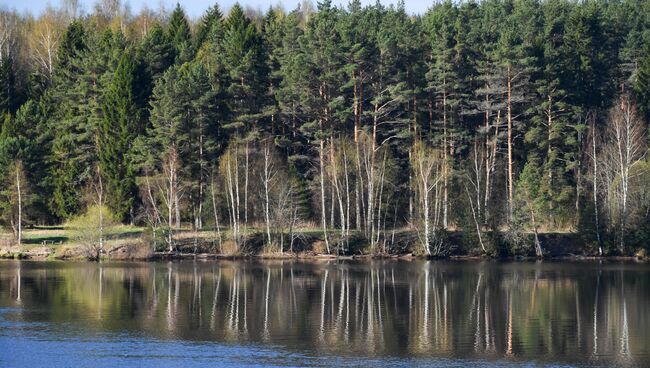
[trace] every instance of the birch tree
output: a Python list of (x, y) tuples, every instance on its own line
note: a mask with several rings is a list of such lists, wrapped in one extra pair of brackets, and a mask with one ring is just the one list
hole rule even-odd
[(629, 97), (624, 95), (618, 101), (611, 109), (604, 134), (601, 161), (607, 174), (604, 178), (608, 194), (609, 210), (618, 231), (618, 248), (621, 253), (625, 252), (625, 241), (629, 224), (628, 223), (631, 208), (634, 204), (630, 203), (631, 193), (631, 182), (637, 174), (634, 167), (641, 163), (647, 152), (647, 145), (646, 128), (635, 107)]
[(100, 261), (101, 256), (105, 251), (106, 241), (114, 233), (114, 225), (118, 222), (106, 204), (106, 197), (105, 186), (100, 166), (95, 163), (93, 171), (94, 175), (93, 180), (88, 183), (86, 194), (86, 199), (87, 207), (83, 213), (75, 217), (68, 223), (67, 228), (71, 233), (71, 238), (80, 244), (85, 256), (90, 260), (96, 261)]
[(240, 172), (242, 171), (241, 152), (240, 142), (234, 140), (229, 146), (219, 160), (219, 172), (223, 182), (227, 200), (229, 221), (232, 238), (236, 247), (234, 252), (239, 252), (244, 241), (242, 234), (242, 219), (244, 202), (243, 201), (243, 178)]
[(21, 245), (23, 240), (24, 211), (26, 200), (28, 196), (27, 181), (25, 169), (21, 160), (15, 160), (7, 169), (4, 186), (0, 191), (0, 210), (2, 213), (3, 222), (10, 226), (17, 245)]
[(166, 211), (167, 243), (169, 252), (175, 251), (174, 236), (174, 228), (178, 226), (178, 220), (174, 217), (179, 211), (178, 207), (180, 198), (182, 194), (182, 188), (179, 176), (179, 161), (178, 152), (175, 146), (171, 146), (164, 155), (162, 161), (162, 177), (158, 185), (158, 190), (163, 201)]
[(57, 57), (57, 51), (64, 31), (65, 21), (63, 14), (52, 8), (48, 7), (41, 16), (35, 21), (30, 30), (28, 41), (31, 57), (43, 73), (48, 79), (52, 78)]
[(275, 186), (278, 174), (276, 165), (276, 159), (273, 150), (274, 150), (273, 143), (267, 139), (262, 142), (261, 146), (263, 165), (263, 169), (260, 174), (260, 178), (263, 184), (264, 217), (265, 221), (267, 238), (267, 246), (272, 245), (271, 230), (271, 198), (274, 185)]
[(416, 228), (420, 242), (426, 255), (431, 256), (439, 255), (442, 250), (442, 242), (438, 235), (440, 229), (441, 213), (441, 205), (442, 193), (440, 184), (442, 179), (442, 165), (438, 151), (426, 146), (422, 141), (416, 141), (413, 148), (411, 163), (415, 185), (415, 190), (418, 206), (416, 207), (418, 223), (414, 224)]

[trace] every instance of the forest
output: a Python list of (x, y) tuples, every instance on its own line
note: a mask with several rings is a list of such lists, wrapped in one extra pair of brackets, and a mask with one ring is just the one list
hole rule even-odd
[(118, 224), (143, 227), (142, 237), (158, 251), (177, 252), (182, 232), (201, 233), (216, 254), (246, 254), (257, 241), (269, 252), (289, 252), (306, 237), (316, 235), (321, 253), (346, 254), (362, 251), (367, 254), (415, 253), (428, 256), (446, 256), (453, 251), (450, 238), (463, 238), (473, 254), (545, 254), (544, 234), (573, 234), (592, 255), (629, 255), (650, 245), (650, 157), (648, 153), (650, 106), (650, 2), (643, 0), (499, 0), (434, 2), (425, 14), (408, 14), (403, 4), (363, 6), (359, 0), (337, 7), (328, 0), (305, 2), (292, 11), (273, 6), (265, 12), (236, 4), (227, 10), (213, 4), (199, 19), (189, 19), (181, 5), (169, 10), (144, 8), (135, 14), (121, 0), (101, 0), (85, 11), (76, 0), (67, 0), (34, 16), (0, 8), (0, 223), (15, 244), (21, 245), (24, 229), (63, 224), (92, 233), (79, 236), (99, 256)]

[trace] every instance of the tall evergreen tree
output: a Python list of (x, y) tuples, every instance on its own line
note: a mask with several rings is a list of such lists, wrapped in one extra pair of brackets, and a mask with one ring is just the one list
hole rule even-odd
[[(73, 94), (71, 89), (77, 87), (76, 78), (82, 71), (78, 64), (82, 54), (87, 50), (85, 29), (80, 21), (74, 21), (68, 27), (59, 46), (57, 65), (53, 79), (53, 86), (48, 96), (51, 104), (54, 108), (54, 115), (48, 119), (48, 124), (54, 133), (50, 158), (50, 167), (53, 190), (50, 206), (54, 215), (60, 218), (67, 218), (77, 213), (81, 205), (79, 198), (79, 193), (83, 184), (79, 181), (83, 171), (82, 157), (90, 150), (87, 145), (81, 146), (77, 138), (80, 133), (80, 119), (76, 118), (76, 100), (71, 100), (68, 96)], [(81, 148), (84, 152), (74, 151)]]
[(506, 161), (507, 202), (508, 218), (512, 216), (514, 208), (514, 188), (515, 190), (517, 152), (515, 146), (518, 133), (525, 129), (522, 119), (518, 119), (526, 110), (525, 103), (531, 101), (533, 87), (530, 81), (534, 70), (536, 55), (530, 50), (534, 45), (536, 27), (538, 23), (535, 7), (536, 3), (529, 1), (516, 2), (512, 9), (506, 9), (506, 27), (500, 31), (493, 56), (497, 74), (501, 80), (504, 109), (504, 121), (506, 125), (506, 148), (507, 152)]
[(220, 8), (218, 4), (216, 4), (213, 6), (208, 8), (204, 15), (202, 17), (197, 26), (194, 46), (196, 50), (200, 50), (206, 41), (208, 41), (215, 27), (219, 27), (223, 19), (223, 15)]
[(178, 2), (170, 17), (167, 30), (167, 36), (175, 51), (175, 58), (177, 63), (181, 64), (192, 59), (194, 56), (194, 52), (192, 42), (192, 37), (189, 23), (185, 14), (185, 13)]
[(85, 189), (89, 179), (94, 175), (94, 169), (97, 158), (97, 144), (99, 124), (102, 119), (103, 112), (101, 108), (102, 92), (116, 67), (124, 50), (124, 39), (122, 34), (108, 31), (100, 35), (91, 34), (86, 41), (84, 48), (76, 51), (68, 62), (69, 68), (63, 68), (55, 75), (52, 93), (52, 100), (56, 107), (55, 111), (49, 119), (49, 124), (54, 132), (52, 147), (51, 167), (54, 190), (52, 201), (53, 212), (61, 217), (68, 218), (76, 214), (82, 208), (83, 196), (78, 195)]
[(315, 143), (318, 154), (319, 205), (320, 209), (321, 225), (325, 234), (325, 240), (328, 252), (330, 251), (327, 233), (327, 215), (325, 181), (325, 143), (332, 138), (334, 129), (339, 128), (342, 120), (341, 112), (345, 112), (344, 102), (340, 93), (340, 87), (343, 83), (344, 70), (340, 35), (336, 28), (339, 11), (332, 6), (330, 0), (325, 0), (318, 3), (318, 12), (308, 23), (302, 40), (304, 69), (301, 74), (300, 87), (302, 91), (301, 102), (306, 121), (299, 129)]
[(137, 57), (142, 63), (144, 68), (143, 83), (143, 92), (148, 98), (151, 94), (155, 83), (160, 76), (174, 63), (175, 55), (175, 51), (173, 45), (165, 35), (161, 26), (157, 22), (142, 40), (137, 50)]
[(639, 64), (634, 85), (634, 89), (640, 109), (645, 115), (650, 122), (650, 40), (645, 47), (645, 52), (639, 63)]
[(165, 73), (156, 85), (152, 101), (151, 126), (149, 133), (149, 143), (151, 158), (160, 167), (160, 160), (170, 148), (179, 152), (182, 164), (181, 177), (188, 187), (193, 221), (196, 228), (202, 228), (202, 206), (205, 199), (206, 187), (211, 163), (215, 162), (219, 150), (225, 146), (225, 138), (221, 129), (223, 118), (227, 113), (217, 102), (221, 92), (214, 89), (210, 82), (207, 71), (200, 63), (188, 63), (181, 66), (174, 66)]
[(571, 91), (568, 102), (582, 107), (585, 112), (593, 109), (606, 107), (617, 87), (614, 82), (618, 72), (615, 67), (618, 63), (616, 46), (611, 43), (608, 37), (610, 31), (604, 17), (602, 5), (596, 2), (588, 2), (583, 5), (573, 7), (568, 19), (564, 35), (564, 47), (566, 48), (567, 62), (563, 70), (566, 90)]
[(281, 126), (282, 134), (278, 141), (285, 149), (287, 158), (300, 174), (304, 175), (309, 164), (308, 156), (306, 154), (308, 143), (298, 129), (303, 116), (301, 106), (302, 85), (298, 82), (303, 81), (306, 59), (299, 41), (302, 36), (302, 30), (299, 26), (300, 16), (299, 11), (295, 10), (288, 14), (283, 23), (283, 37), (280, 48), (276, 50), (279, 67), (277, 73), (280, 77), (279, 85), (275, 91), (274, 98), (278, 104), (279, 112), (278, 121)]
[(566, 65), (564, 38), (567, 16), (570, 11), (568, 4), (556, 1), (543, 4), (542, 9), (544, 24), (542, 36), (543, 43), (539, 48), (538, 68), (535, 82), (537, 95), (536, 108), (531, 109), (531, 124), (525, 133), (525, 140), (530, 145), (528, 149), (528, 162), (542, 162), (543, 180), (537, 192), (542, 198), (534, 199), (546, 206), (543, 215), (551, 216), (551, 221), (563, 220), (561, 210), (570, 208), (572, 198), (576, 198), (577, 193), (574, 193), (571, 177), (578, 158), (579, 141), (577, 137), (580, 129), (575, 122), (579, 120), (579, 110), (567, 102), (567, 91), (564, 89), (567, 83), (564, 79), (563, 69)]
[(15, 111), (18, 101), (16, 87), (16, 79), (13, 62), (13, 58), (10, 56), (6, 56), (0, 60), (0, 116), (4, 116), (6, 114), (11, 114)]
[(100, 171), (105, 180), (108, 198), (107, 202), (116, 216), (124, 221), (129, 219), (133, 222), (134, 212), (134, 204), (137, 193), (135, 182), (135, 170), (132, 163), (131, 144), (142, 130), (139, 111), (136, 105), (135, 69), (132, 52), (129, 50), (122, 55), (110, 82), (104, 89), (101, 107), (103, 114), (99, 127), (99, 132), (97, 142), (97, 149), (100, 166)]
[(458, 9), (450, 2), (444, 2), (431, 9), (426, 19), (427, 35), (429, 39), (431, 50), (428, 58), (427, 87), (430, 96), (427, 102), (428, 107), (430, 139), (441, 148), (443, 164), (443, 192), (442, 207), (443, 227), (447, 229), (449, 222), (449, 187), (452, 174), (453, 156), (460, 145), (460, 135), (464, 128), (460, 125), (461, 111), (461, 104), (463, 100), (465, 90), (462, 84), (467, 80), (462, 76), (463, 60), (462, 50), (457, 48), (456, 23), (458, 16)]
[(262, 102), (265, 95), (262, 80), (264, 69), (261, 39), (254, 25), (244, 12), (239, 4), (235, 4), (231, 9), (224, 26), (225, 30), (221, 47), (221, 57), (220, 61), (224, 67), (229, 79), (226, 84), (227, 91), (231, 98), (230, 104), (234, 117), (233, 121), (229, 124), (229, 128), (236, 129), (241, 132), (247, 132), (259, 127), (258, 123), (262, 117)]

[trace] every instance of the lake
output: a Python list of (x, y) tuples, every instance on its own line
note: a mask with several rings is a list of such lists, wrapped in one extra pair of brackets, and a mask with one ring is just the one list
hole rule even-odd
[(47, 367), (70, 366), (95, 367), (280, 366), (414, 366), (459, 367), (471, 365), (502, 367), (519, 366), (650, 366), (650, 264), (599, 262), (393, 261), (325, 261), (319, 262), (277, 261), (227, 261), (136, 263), (100, 263), (0, 261), (0, 367)]

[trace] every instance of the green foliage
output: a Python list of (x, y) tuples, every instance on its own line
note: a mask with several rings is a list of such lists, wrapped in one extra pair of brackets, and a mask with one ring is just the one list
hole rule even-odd
[(190, 26), (185, 14), (179, 3), (178, 2), (170, 17), (167, 30), (167, 36), (175, 51), (176, 62), (179, 64), (190, 60), (193, 58), (193, 48), (192, 44)]
[(50, 173), (53, 186), (51, 208), (56, 215), (63, 218), (69, 218), (78, 213), (82, 206), (80, 195), (82, 189), (93, 175), (92, 168), (97, 159), (97, 135), (102, 116), (102, 104), (103, 92), (124, 51), (124, 35), (107, 31), (100, 35), (94, 34), (85, 41), (87, 45), (73, 53), (66, 69), (61, 69), (55, 76), (50, 96), (54, 111), (48, 122), (53, 133)]
[(208, 8), (203, 16), (200, 21), (197, 27), (195, 41), (194, 45), (196, 50), (199, 50), (215, 31), (217, 26), (218, 28), (222, 21), (223, 15), (218, 3), (213, 6)]
[(129, 217), (133, 218), (134, 203), (137, 197), (137, 189), (135, 183), (135, 171), (130, 146), (140, 133), (144, 133), (138, 108), (135, 103), (136, 86), (135, 81), (135, 70), (132, 53), (127, 50), (121, 58), (110, 83), (103, 92), (102, 107), (103, 118), (99, 124), (99, 132), (97, 142), (101, 174), (106, 180), (109, 199), (109, 206), (116, 215), (123, 221)]
[(639, 109), (646, 115), (646, 119), (650, 120), (650, 41), (645, 45), (643, 55), (640, 60), (636, 75), (636, 79), (634, 85), (634, 89), (639, 105)]
[(0, 59), (0, 117), (14, 112), (18, 101), (16, 87), (16, 78), (14, 70), (14, 65), (12, 57), (10, 56)]
[(93, 260), (99, 260), (100, 255), (105, 249), (105, 242), (113, 237), (117, 232), (116, 227), (120, 219), (106, 206), (93, 205), (87, 208), (85, 212), (72, 218), (66, 225), (66, 235), (73, 241), (80, 244), (86, 257)]
[(245, 16), (243, 10), (239, 4), (235, 4), (224, 24), (224, 36), (219, 46), (219, 62), (223, 67), (227, 77), (225, 84), (228, 95), (231, 99), (229, 105), (232, 112), (232, 118), (227, 127), (236, 130), (240, 133), (256, 130), (262, 117), (264, 93), (264, 84), (262, 80), (265, 70), (265, 66), (262, 51), (262, 40), (251, 20)]
[(141, 84), (142, 92), (148, 100), (152, 92), (154, 84), (165, 71), (174, 63), (175, 55), (175, 51), (172, 44), (166, 36), (163, 29), (160, 24), (156, 23), (138, 46), (137, 51), (137, 59), (141, 61), (144, 70), (141, 76), (142, 80)]
[[(353, 0), (344, 8), (324, 0), (314, 12), (302, 6), (286, 14), (279, 8), (271, 8), (263, 15), (249, 12), (236, 3), (225, 17), (218, 5), (211, 6), (194, 25), (178, 3), (167, 19), (123, 20), (125, 35), (93, 14), (71, 21), (60, 38), (51, 78), (34, 72), (32, 42), (22, 43), (0, 59), (0, 180), (5, 178), (12, 163), (22, 162), (33, 199), (26, 210), (30, 219), (47, 224), (73, 218), (85, 209), (81, 193), (90, 185), (98, 164), (106, 187), (106, 204), (120, 221), (141, 221), (138, 212), (148, 211), (147, 220), (163, 227), (153, 202), (162, 203), (165, 152), (178, 151), (178, 204), (174, 204), (174, 215), (199, 227), (212, 209), (208, 188), (225, 147), (269, 136), (281, 154), (277, 161), (289, 168), (304, 219), (311, 222), (324, 210), (333, 225), (340, 215), (333, 183), (323, 181), (324, 193), (320, 199), (320, 162), (334, 159), (338, 142), (350, 141), (356, 158), (349, 163), (351, 221), (362, 234), (370, 197), (380, 195), (362, 193), (372, 178), (378, 155), (387, 152), (394, 162), (382, 201), (401, 210), (380, 221), (385, 229), (415, 223), (417, 196), (413, 189), (413, 154), (416, 139), (433, 150), (441, 165), (444, 193), (434, 200), (436, 208), (454, 207), (454, 198), (466, 196), (464, 185), (469, 179), (481, 229), (516, 229), (508, 235), (514, 245), (524, 238), (531, 221), (531, 208), (541, 229), (580, 227), (593, 230), (587, 203), (592, 191), (586, 125), (589, 121), (600, 133), (616, 94), (633, 92), (640, 109), (650, 117), (650, 66), (647, 4), (641, 1), (609, 2), (533, 1), (439, 2), (422, 15), (410, 16), (402, 5), (368, 4)], [(450, 208), (449, 226), (474, 235), (476, 225), (466, 208)], [(510, 163), (516, 187), (519, 212), (510, 220), (506, 190)], [(632, 215), (629, 236), (644, 239), (646, 218), (639, 212)], [(252, 178), (241, 192), (252, 199), (245, 212), (260, 212)], [(512, 117), (512, 163), (506, 154), (507, 116)], [(634, 203), (642, 203), (643, 185), (634, 184)], [(226, 203), (215, 203), (217, 215), (224, 217)], [(496, 232), (494, 244), (504, 243)]]

